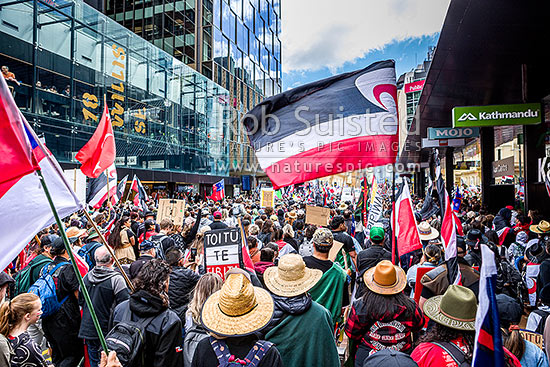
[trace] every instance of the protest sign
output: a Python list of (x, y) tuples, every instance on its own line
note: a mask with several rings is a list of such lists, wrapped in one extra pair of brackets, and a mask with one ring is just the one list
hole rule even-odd
[(185, 209), (185, 200), (165, 199), (160, 199), (159, 204), (156, 222), (160, 223), (163, 219), (167, 218), (172, 220), (174, 224), (179, 225), (183, 225)]
[(371, 228), (375, 226), (382, 226), (378, 222), (382, 219), (383, 209), (383, 196), (373, 175), (373, 180), (372, 184), (370, 201), (368, 209), (367, 224), (365, 228), (365, 232), (369, 233)]
[(327, 226), (327, 222), (330, 215), (330, 210), (329, 208), (313, 206), (306, 206), (306, 224), (312, 224), (320, 226)]
[(334, 240), (328, 256), (329, 260), (330, 260), (334, 262), (338, 254), (342, 248), (344, 243)]
[(261, 191), (260, 200), (261, 206), (262, 208), (269, 207), (274, 207), (275, 196), (274, 191), (273, 189), (262, 189)]
[(204, 258), (206, 271), (217, 274), (225, 281), (225, 275), (228, 270), (234, 268), (240, 268), (241, 260), (241, 254), (240, 254), (242, 242), (240, 231), (237, 227), (210, 231), (205, 233), (204, 242), (205, 256)]
[(543, 335), (537, 333), (522, 329), (520, 329), (519, 332), (523, 339), (528, 341), (534, 344), (543, 350), (544, 350), (544, 348)]

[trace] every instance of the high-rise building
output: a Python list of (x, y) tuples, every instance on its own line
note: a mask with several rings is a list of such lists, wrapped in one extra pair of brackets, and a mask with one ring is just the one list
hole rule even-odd
[(256, 161), (253, 151), (249, 145), (239, 121), (243, 114), (265, 98), (281, 92), (282, 88), (281, 75), (281, 13), (280, 0), (106, 0), (104, 7), (105, 14), (132, 31), (167, 52), (228, 90), (232, 116), (229, 140), (231, 170), (234, 175), (255, 173)]

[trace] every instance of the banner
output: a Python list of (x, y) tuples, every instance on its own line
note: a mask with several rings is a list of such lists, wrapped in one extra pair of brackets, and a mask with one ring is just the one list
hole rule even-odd
[(373, 176), (371, 191), (370, 201), (368, 211), (367, 219), (367, 223), (365, 229), (366, 233), (369, 233), (371, 228), (375, 226), (383, 226), (377, 222), (382, 218), (383, 210), (383, 197), (381, 193), (378, 185), (376, 181), (375, 176)]

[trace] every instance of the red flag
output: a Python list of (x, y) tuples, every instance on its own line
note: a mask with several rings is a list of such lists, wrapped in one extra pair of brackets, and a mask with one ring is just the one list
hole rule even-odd
[(92, 178), (96, 178), (104, 171), (113, 164), (116, 156), (116, 149), (113, 131), (112, 129), (111, 120), (105, 99), (103, 113), (100, 121), (93, 135), (86, 145), (77, 153), (75, 158), (82, 163), (81, 170), (85, 175)]
[(396, 244), (399, 256), (421, 248), (422, 246), (419, 235), (416, 220), (414, 215), (410, 193), (407, 182), (405, 180), (402, 191), (396, 201), (394, 214), (395, 222), (395, 235), (397, 238), (397, 244)]

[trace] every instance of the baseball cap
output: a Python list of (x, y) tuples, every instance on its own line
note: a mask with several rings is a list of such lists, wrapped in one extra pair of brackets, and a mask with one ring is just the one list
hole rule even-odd
[(388, 348), (376, 352), (370, 355), (363, 363), (363, 367), (378, 366), (385, 366), (408, 367), (418, 367), (417, 363), (408, 355), (402, 352), (398, 351)]
[(312, 238), (312, 242), (316, 245), (320, 245), (323, 244), (332, 246), (333, 242), (333, 235), (332, 233), (329, 229), (325, 228), (320, 228), (315, 231), (315, 232)]
[(213, 217), (216, 219), (221, 219), (222, 217), (222, 215), (220, 211), (216, 211), (213, 213)]
[(496, 297), (498, 311), (500, 319), (511, 323), (516, 324), (520, 322), (522, 314), (522, 308), (518, 302), (513, 298), (505, 294), (497, 294)]
[(152, 241), (148, 240), (144, 240), (140, 245), (140, 251), (146, 251), (151, 249), (155, 247), (154, 243)]
[(2, 287), (6, 284), (12, 284), (14, 283), (14, 279), (9, 275), (6, 273), (2, 271), (1, 273), (0, 271), (0, 287)]
[(384, 239), (385, 233), (383, 228), (379, 227), (372, 227), (369, 235), (370, 239), (374, 241), (381, 241)]

